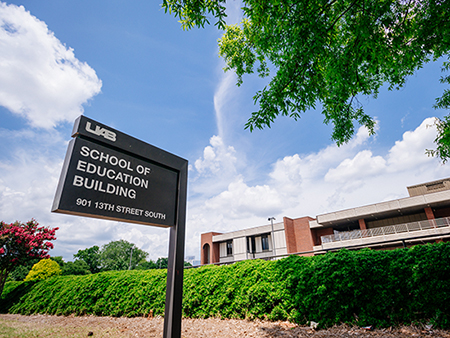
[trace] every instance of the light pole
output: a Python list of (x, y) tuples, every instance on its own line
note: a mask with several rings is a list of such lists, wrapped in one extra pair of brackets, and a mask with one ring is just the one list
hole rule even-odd
[(274, 231), (273, 222), (275, 219), (275, 217), (271, 217), (267, 219), (270, 221), (271, 221), (271, 232), (272, 242), (273, 256), (276, 256), (275, 242), (274, 237)]
[(129, 270), (131, 270), (132, 256), (133, 251), (133, 247), (131, 247), (130, 260), (129, 266)]

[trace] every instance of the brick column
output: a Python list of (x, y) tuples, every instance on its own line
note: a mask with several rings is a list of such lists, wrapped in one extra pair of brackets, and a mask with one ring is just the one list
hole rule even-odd
[[(210, 232), (208, 233), (201, 234), (201, 265), (207, 264), (218, 263), (220, 259), (219, 244), (217, 243), (213, 243), (212, 239), (214, 235), (219, 235), (222, 233)], [(206, 249), (206, 245), (210, 246), (209, 247), (209, 257), (206, 257), (205, 255), (207, 251)]]
[[(309, 217), (305, 217), (294, 219), (290, 219), (285, 216), (284, 220), (286, 243), (288, 247), (288, 253), (304, 252), (313, 250), (313, 234), (309, 226), (309, 221), (314, 220), (313, 218)], [(306, 256), (310, 256), (314, 253), (307, 253), (309, 254), (303, 254)]]
[(365, 237), (367, 236), (365, 235), (367, 235), (365, 230), (367, 230), (367, 226), (365, 220), (366, 219), (360, 219), (358, 220), (360, 229), (362, 233), (362, 236)]
[(283, 220), (285, 232), (285, 236), (287, 249), (287, 253), (289, 254), (298, 252), (296, 243), (296, 239), (294, 227), (294, 223), (293, 219), (287, 217), (283, 217)]
[(358, 222), (359, 220), (359, 224), (360, 230), (366, 230), (367, 228), (366, 224), (364, 219), (359, 219)]
[[(431, 207), (425, 207), (424, 210), (426, 214), (426, 216), (431, 226), (436, 227), (435, 221), (434, 223), (435, 217), (433, 211)], [(436, 239), (435, 242), (438, 243), (442, 241), (442, 239)]]
[(434, 220), (435, 218), (433, 211), (431, 207), (425, 207), (424, 210), (426, 214), (428, 220)]

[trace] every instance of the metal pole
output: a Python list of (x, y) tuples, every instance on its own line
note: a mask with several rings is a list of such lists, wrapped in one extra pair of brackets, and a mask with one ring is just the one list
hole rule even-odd
[(275, 220), (275, 217), (271, 217), (267, 219), (270, 221), (271, 221), (271, 232), (272, 242), (273, 256), (276, 256), (275, 242), (274, 239), (274, 233), (273, 220)]
[(132, 256), (133, 251), (133, 247), (131, 247), (130, 260), (129, 266), (129, 270), (131, 270)]
[(169, 243), (169, 250), (167, 274), (166, 295), (163, 338), (181, 338), (182, 314), (183, 281), (184, 261), (185, 230), (186, 216), (187, 182), (187, 162), (180, 171), (178, 190), (179, 194), (178, 199), (176, 218), (176, 225), (170, 228)]

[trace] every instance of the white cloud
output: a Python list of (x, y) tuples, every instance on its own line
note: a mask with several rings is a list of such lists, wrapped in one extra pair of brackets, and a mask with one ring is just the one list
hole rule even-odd
[(387, 159), (390, 170), (396, 171), (401, 170), (407, 170), (411, 168), (416, 168), (416, 171), (420, 165), (421, 166), (430, 162), (435, 162), (435, 158), (428, 157), (424, 154), (426, 149), (434, 148), (436, 147), (433, 142), (436, 136), (436, 129), (434, 125), (435, 118), (427, 118), (413, 131), (408, 131), (403, 134), (402, 140), (396, 141), (394, 146), (390, 150)]
[(229, 185), (227, 190), (208, 200), (205, 203), (206, 208), (213, 212), (220, 213), (228, 218), (235, 219), (245, 218), (251, 216), (258, 216), (262, 214), (271, 214), (280, 212), (282, 209), (283, 203), (278, 192), (267, 185), (258, 185), (250, 187), (244, 183), (242, 177), (238, 177), (236, 181), (233, 182)]
[(414, 131), (408, 131), (403, 134), (402, 140), (396, 141), (394, 146), (390, 149), (388, 154), (384, 158), (381, 156), (374, 156), (370, 150), (363, 150), (359, 152), (352, 158), (346, 158), (335, 168), (330, 168), (325, 176), (325, 180), (331, 182), (346, 182), (362, 179), (369, 179), (375, 175), (394, 173), (409, 170), (419, 171), (425, 165), (428, 171), (428, 165), (436, 165), (436, 159), (425, 155), (425, 149), (435, 147), (433, 141), (436, 135), (436, 128), (433, 126), (434, 118), (427, 118)]
[(8, 144), (9, 148), (7, 158), (1, 158), (0, 165), (1, 176), (0, 181), (0, 213), (4, 221), (28, 220), (40, 214), (49, 214), (54, 190), (56, 186), (62, 163), (62, 159), (56, 155), (57, 150), (64, 152), (64, 142), (58, 133), (35, 133), (28, 131), (12, 133), (6, 130), (1, 130), (0, 142)]
[[(402, 139), (396, 142), (389, 151), (375, 155), (371, 149), (370, 137), (364, 128), (360, 128), (354, 140), (341, 147), (333, 145), (306, 155), (295, 154), (276, 160), (270, 173), (259, 173), (262, 183), (255, 185), (246, 184), (245, 170), (237, 168), (232, 181), (222, 190), (209, 197), (205, 196), (191, 198), (190, 202), (188, 226), (195, 228), (198, 237), (201, 232), (213, 231), (226, 232), (267, 223), (267, 217), (273, 216), (281, 220), (283, 216), (293, 217), (312, 216), (323, 213), (407, 196), (407, 186), (448, 176), (450, 175), (450, 167), (441, 165), (437, 159), (427, 157), (424, 152), (426, 147), (431, 147), (436, 131), (425, 126), (431, 124), (432, 119), (425, 119), (421, 125), (414, 130), (404, 133)], [(200, 177), (197, 182), (190, 183), (195, 191), (195, 185), (203, 183)]]
[(222, 138), (218, 136), (213, 136), (210, 140), (210, 146), (205, 147), (203, 154), (203, 158), (197, 159), (194, 164), (195, 168), (200, 175), (205, 176), (209, 176), (217, 174), (220, 172), (222, 176), (224, 172), (229, 173), (234, 173), (235, 171), (236, 155), (235, 157), (236, 150), (231, 146), (226, 146), (223, 142)]
[(365, 177), (376, 175), (380, 173), (386, 169), (386, 160), (380, 156), (374, 156), (370, 150), (363, 150), (357, 154), (354, 158), (350, 159), (346, 159), (340, 163), (337, 168), (331, 168), (327, 173), (324, 178), (327, 181), (335, 181), (356, 180)]
[[(234, 72), (230, 71), (221, 75), (218, 86), (214, 95), (214, 105), (216, 117), (216, 121), (218, 132), (219, 137), (224, 138), (226, 133), (225, 129), (226, 125), (224, 120), (225, 118), (225, 112), (229, 107), (229, 103), (232, 99), (233, 93), (236, 91), (235, 86), (236, 78)], [(229, 118), (229, 116), (226, 117)]]
[[(374, 156), (364, 133), (352, 143), (340, 148), (332, 145), (307, 155), (294, 154), (280, 159), (274, 163), (270, 172), (259, 172), (260, 183), (254, 185), (247, 183), (245, 166), (236, 166), (240, 150), (225, 145), (218, 136), (212, 137), (201, 158), (196, 161), (193, 169), (195, 176), (190, 182), (186, 236), (186, 254), (199, 256), (199, 239), (201, 233), (211, 231), (227, 232), (258, 225), (268, 224), (267, 217), (275, 216), (280, 221), (283, 216), (294, 217), (310, 216), (356, 206), (407, 196), (406, 186), (440, 178), (450, 176), (450, 166), (440, 165), (437, 159), (427, 157), (424, 153), (424, 148), (429, 140), (434, 138), (435, 131), (425, 126), (431, 120), (425, 120), (417, 129), (408, 132), (387, 152)], [(17, 220), (26, 221), (34, 216), (44, 226), (60, 227), (52, 254), (61, 255), (70, 260), (78, 250), (95, 245), (101, 246), (113, 240), (126, 239), (149, 253), (152, 259), (168, 255), (168, 230), (158, 228), (50, 213), (50, 209), (60, 172), (67, 142), (57, 132), (14, 131), (0, 130), (0, 144), (8, 144), (8, 150), (0, 162), (0, 212), (4, 221), (11, 222)], [(406, 154), (410, 154), (404, 160), (393, 160)]]
[(12, 112), (26, 118), (33, 127), (53, 128), (60, 122), (68, 121), (72, 122), (77, 116), (83, 113), (83, 104), (100, 92), (102, 84), (95, 72), (89, 65), (76, 59), (73, 50), (62, 44), (47, 27), (45, 23), (33, 16), (21, 6), (11, 5), (0, 2), (0, 104)]

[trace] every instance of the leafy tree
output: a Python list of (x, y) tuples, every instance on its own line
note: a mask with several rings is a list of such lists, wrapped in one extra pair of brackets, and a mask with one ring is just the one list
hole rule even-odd
[[(138, 269), (144, 270), (149, 269), (167, 269), (168, 265), (168, 258), (166, 257), (160, 257), (154, 263), (152, 260), (148, 261), (143, 261), (135, 268)], [(190, 263), (185, 261), (184, 264), (185, 267), (192, 266)]]
[(51, 259), (58, 263), (58, 264), (62, 269), (63, 267), (66, 263), (64, 261), (62, 256), (53, 256), (55, 257), (50, 257), (50, 259)]
[(53, 244), (49, 241), (56, 240), (55, 233), (58, 228), (53, 228), (39, 227), (39, 224), (33, 219), (26, 223), (14, 222), (16, 223), (7, 224), (2, 221), (0, 223), (0, 296), (8, 275), (16, 266), (23, 265), (31, 260), (36, 258), (40, 259), (49, 257), (48, 250), (53, 249)]
[(147, 261), (142, 261), (136, 266), (136, 270), (142, 270), (157, 269), (158, 267), (155, 262), (154, 262), (151, 260)]
[(15, 266), (13, 270), (9, 273), (7, 282), (8, 281), (23, 281), (26, 277), (31, 269), (32, 269), (33, 265), (39, 262), (39, 259), (35, 258), (30, 260), (22, 265)]
[(92, 274), (93, 273), (98, 273), (100, 270), (100, 250), (98, 246), (92, 246), (94, 247), (87, 248), (83, 250), (79, 250), (75, 255), (74, 253), (74, 258), (82, 260), (87, 263)]
[(87, 263), (83, 260), (75, 260), (74, 262), (68, 261), (70, 262), (65, 263), (63, 267), (62, 268), (62, 275), (86, 275), (91, 273), (91, 272)]
[(113, 241), (103, 246), (100, 253), (100, 265), (102, 270), (125, 270), (129, 269), (130, 265), (130, 255), (131, 257), (131, 269), (135, 269), (141, 262), (145, 260), (148, 255), (149, 254), (140, 249), (134, 244), (123, 240), (118, 241)]
[(168, 258), (166, 257), (164, 258), (158, 258), (156, 262), (156, 265), (158, 269), (167, 269), (168, 265)]
[[(401, 0), (312, 0), (308, 1), (290, 0), (243, 0), (243, 19), (239, 25), (225, 25), (226, 13), (225, 0), (163, 0), (162, 8), (179, 18), (183, 28), (202, 27), (209, 22), (211, 16), (215, 18), (217, 27), (225, 30), (223, 37), (219, 40), (219, 53), (226, 61), (226, 70), (234, 70), (241, 85), (243, 75), (257, 72), (262, 78), (274, 72), (269, 84), (254, 95), (255, 103), (259, 104), (259, 111), (253, 112), (245, 127), (250, 129), (269, 127), (279, 115), (289, 116), (297, 120), (303, 112), (320, 106), (326, 124), (331, 123), (335, 126), (331, 137), (339, 145), (350, 140), (355, 132), (355, 124), (365, 125), (370, 133), (374, 133), (375, 120), (365, 112), (358, 98), (364, 95), (376, 97), (382, 85), (388, 82), (390, 90), (402, 88), (407, 78), (429, 61), (448, 56), (450, 49), (450, 1), (426, 0), (405, 1)], [(437, 149), (426, 151), (446, 162), (450, 155), (450, 127), (447, 118), (437, 121), (438, 130)], [(437, 98), (435, 108), (450, 108), (450, 90), (446, 89), (441, 98)], [(440, 81), (445, 84), (450, 83), (450, 76), (444, 76)], [(449, 62), (444, 62), (443, 71), (449, 71)]]
[(57, 262), (51, 259), (43, 259), (36, 263), (33, 267), (28, 274), (25, 279), (25, 281), (42, 280), (61, 274), (61, 269)]

